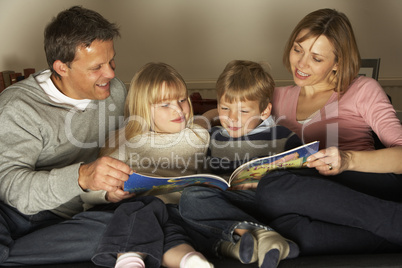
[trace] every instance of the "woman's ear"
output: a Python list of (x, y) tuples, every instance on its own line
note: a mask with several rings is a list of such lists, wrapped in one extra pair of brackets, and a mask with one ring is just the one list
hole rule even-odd
[(272, 105), (270, 102), (265, 109), (261, 114), (261, 119), (264, 120), (265, 120), (271, 115)]
[(333, 68), (333, 70), (335, 73), (338, 69), (338, 63), (336, 63)]
[(55, 60), (57, 61), (54, 61), (53, 66), (54, 71), (58, 73), (62, 77), (67, 75), (69, 67), (68, 68), (67, 64), (66, 64), (59, 60)]

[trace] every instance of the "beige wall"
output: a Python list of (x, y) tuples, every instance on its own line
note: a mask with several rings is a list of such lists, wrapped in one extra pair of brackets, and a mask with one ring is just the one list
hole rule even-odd
[(192, 88), (212, 85), (227, 62), (233, 59), (246, 59), (269, 62), (274, 78), (279, 82), (287, 82), (291, 78), (282, 65), (282, 52), (284, 44), (294, 26), (304, 15), (318, 8), (329, 7), (343, 11), (350, 19), (354, 27), (362, 57), (367, 58), (381, 58), (380, 81), (386, 85), (394, 86), (402, 86), (402, 0), (396, 0), (173, 0), (0, 0), (0, 71), (8, 69), (20, 71), (24, 68), (33, 67), (37, 69), (46, 68), (45, 56), (43, 50), (43, 29), (53, 16), (61, 10), (76, 4), (96, 10), (121, 27), (122, 38), (116, 41), (117, 75), (125, 82), (129, 83), (134, 73), (144, 64), (150, 61), (164, 61), (176, 67)]

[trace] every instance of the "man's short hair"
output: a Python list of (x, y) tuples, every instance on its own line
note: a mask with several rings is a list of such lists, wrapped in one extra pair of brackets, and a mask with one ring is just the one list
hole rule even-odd
[(111, 23), (98, 13), (92, 10), (87, 9), (80, 6), (74, 6), (59, 13), (47, 26), (44, 33), (44, 47), (49, 68), (56, 77), (60, 78), (59, 74), (56, 73), (53, 68), (53, 64), (57, 59), (68, 65), (74, 60), (76, 51), (79, 46), (89, 47), (94, 40), (107, 41), (112, 40), (116, 37), (120, 36), (119, 29), (116, 24)]

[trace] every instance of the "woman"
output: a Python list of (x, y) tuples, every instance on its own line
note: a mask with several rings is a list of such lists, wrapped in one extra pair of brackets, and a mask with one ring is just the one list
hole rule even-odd
[[(402, 127), (388, 98), (376, 80), (365, 77), (357, 77), (360, 66), (360, 57), (351, 24), (344, 14), (331, 9), (320, 9), (305, 16), (294, 29), (287, 43), (284, 54), (284, 64), (292, 74), (296, 85), (275, 89), (273, 103), (273, 112), (279, 124), (289, 128), (300, 136), (305, 143), (319, 139), (322, 150), (309, 158), (308, 166), (313, 169), (293, 171), (282, 171), (269, 174), (260, 181), (257, 190), (257, 199), (262, 213), (271, 226), (284, 236), (298, 243), (302, 254), (360, 253), (390, 251), (400, 251), (402, 247), (402, 204), (397, 203), (402, 200), (402, 164)], [(381, 141), (387, 148), (375, 151), (372, 130), (378, 135)]]

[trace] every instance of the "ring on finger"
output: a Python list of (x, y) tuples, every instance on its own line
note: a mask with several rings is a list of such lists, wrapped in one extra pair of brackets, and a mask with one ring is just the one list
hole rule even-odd
[(328, 165), (329, 170), (332, 170), (333, 168), (332, 164), (330, 162)]

